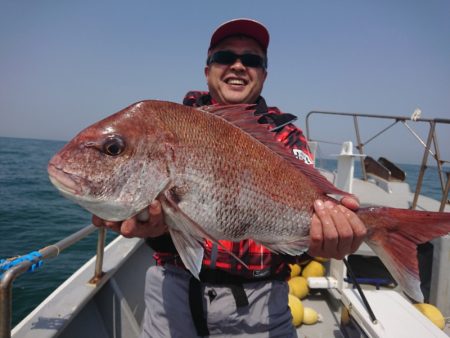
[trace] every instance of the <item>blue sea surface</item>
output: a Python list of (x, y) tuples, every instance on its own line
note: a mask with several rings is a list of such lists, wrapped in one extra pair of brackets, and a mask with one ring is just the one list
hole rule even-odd
[[(0, 137), (0, 259), (25, 254), (55, 243), (89, 224), (91, 218), (90, 214), (61, 196), (49, 181), (46, 169), (49, 159), (63, 146), (65, 142)], [(13, 317), (12, 321), (13, 327), (85, 262), (95, 254), (97, 237), (93, 234), (63, 252), (59, 257), (45, 261), (44, 265), (35, 272), (25, 274), (15, 281), (13, 291)], [(425, 176), (422, 194), (435, 198), (440, 200), (440, 185), (436, 169), (430, 166)], [(419, 171), (419, 165), (399, 165), (407, 172), (408, 182), (415, 182)], [(326, 160), (320, 163), (329, 169), (336, 168), (336, 160)], [(117, 235), (109, 233), (107, 237), (108, 242)], [(359, 169), (356, 165), (356, 175)], [(412, 191), (416, 190), (413, 184)]]
[[(49, 181), (47, 173), (47, 162), (66, 142), (39, 140), (8, 138), (0, 137), (0, 259), (8, 258), (29, 253), (55, 243), (89, 224), (91, 219), (90, 214), (73, 203), (61, 196)], [(34, 272), (24, 274), (15, 281), (13, 289), (13, 313), (12, 324), (15, 325), (86, 261), (95, 254), (97, 239), (96, 232), (83, 240), (62, 252), (59, 257), (46, 260), (42, 266)], [(107, 235), (107, 242), (116, 236), (112, 233)]]

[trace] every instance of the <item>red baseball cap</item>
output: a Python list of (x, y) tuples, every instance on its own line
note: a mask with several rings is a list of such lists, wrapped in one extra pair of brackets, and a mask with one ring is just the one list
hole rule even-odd
[(257, 41), (260, 45), (266, 54), (269, 43), (269, 33), (265, 26), (258, 22), (251, 19), (241, 18), (225, 22), (216, 29), (213, 34), (211, 38), (210, 45), (208, 50), (210, 50), (215, 46), (221, 41), (230, 36), (237, 35), (244, 35), (249, 37)]

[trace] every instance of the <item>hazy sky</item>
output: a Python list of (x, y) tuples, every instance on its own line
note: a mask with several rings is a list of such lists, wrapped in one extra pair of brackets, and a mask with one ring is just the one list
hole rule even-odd
[[(193, 89), (204, 90), (206, 86), (203, 71), (210, 35), (219, 24), (232, 18), (248, 17), (263, 21), (272, 35), (269, 50), (269, 74), (263, 93), (268, 103), (298, 116), (297, 126), (304, 127), (306, 114), (312, 110), (324, 110), (408, 116), (419, 106), (425, 118), (450, 118), (450, 0), (370, 0), (215, 1), (125, 0), (121, 1), (67, 0), (1, 0), (0, 5), (0, 136), (68, 140), (86, 126), (138, 100), (157, 99), (180, 102), (186, 92)], [(371, 155), (384, 155), (398, 162), (420, 162), (422, 154), (417, 147), (409, 148), (415, 141), (405, 128), (396, 128), (391, 135), (372, 143)], [(311, 126), (317, 130), (311, 136), (318, 137), (319, 130), (330, 138), (349, 129), (338, 121), (318, 120)], [(450, 125), (442, 129), (439, 141), (442, 154), (450, 158)], [(398, 136), (406, 139), (389, 146), (385, 143)], [(367, 140), (377, 130), (368, 130)], [(423, 127), (417, 131), (425, 138)], [(345, 120), (346, 124), (352, 126), (352, 120)]]

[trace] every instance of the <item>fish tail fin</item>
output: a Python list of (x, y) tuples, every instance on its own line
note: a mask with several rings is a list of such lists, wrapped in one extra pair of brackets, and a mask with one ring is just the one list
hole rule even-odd
[(423, 296), (420, 287), (420, 282), (417, 255), (417, 245), (428, 241), (434, 238), (448, 234), (450, 231), (450, 213), (421, 211), (413, 210), (382, 207), (360, 208), (358, 215), (368, 228), (368, 236), (367, 243), (379, 257), (406, 294), (419, 302), (423, 301)]

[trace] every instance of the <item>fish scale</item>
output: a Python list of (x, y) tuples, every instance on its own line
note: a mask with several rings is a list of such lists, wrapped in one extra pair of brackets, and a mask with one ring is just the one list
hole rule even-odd
[[(285, 215), (286, 195), (276, 194), (269, 188), (280, 184), (276, 182), (283, 173), (281, 169), (270, 165), (270, 160), (264, 152), (266, 150), (264, 146), (259, 147), (252, 145), (253, 140), (233, 127), (233, 132), (223, 133), (228, 128), (220, 128), (221, 133), (193, 134), (200, 137), (196, 137), (190, 132), (197, 124), (193, 118), (187, 123), (173, 122), (178, 127), (174, 130), (174, 134), (179, 135), (178, 142), (182, 144), (179, 150), (174, 146), (176, 162), (174, 170), (181, 172), (173, 175), (180, 177), (184, 171), (189, 170), (191, 177), (184, 177), (184, 181), (174, 183), (182, 185), (191, 185), (192, 175), (197, 174), (194, 185), (210, 182), (208, 178), (204, 177), (206, 167), (210, 170), (214, 178), (214, 182), (195, 191), (187, 202), (188, 196), (184, 196), (179, 204), (180, 208), (190, 217), (203, 226), (206, 231), (216, 234), (218, 230), (223, 231), (222, 237), (232, 240), (239, 240), (249, 235), (256, 236), (267, 223), (275, 226), (281, 215)], [(298, 223), (296, 217), (290, 217), (291, 223), (295, 223), (296, 227), (289, 225), (281, 230), (281, 234), (285, 233), (289, 235), (306, 236), (308, 233), (311, 211), (307, 222)], [(293, 182), (285, 182), (284, 191), (288, 190), (292, 191), (290, 201), (296, 201), (293, 190), (302, 188)], [(211, 207), (201, 208), (202, 214), (197, 207), (197, 200), (209, 201)], [(278, 205), (274, 205), (274, 201), (265, 197), (268, 192), (273, 196), (277, 196)], [(263, 217), (254, 217), (261, 213), (264, 209)], [(254, 174), (253, 166), (258, 167), (258, 171)], [(251, 206), (249, 212), (245, 212), (246, 206)], [(242, 227), (242, 224), (254, 226)], [(299, 224), (305, 225), (299, 230)], [(227, 140), (235, 140), (230, 144)], [(200, 198), (197, 194), (205, 194)]]

